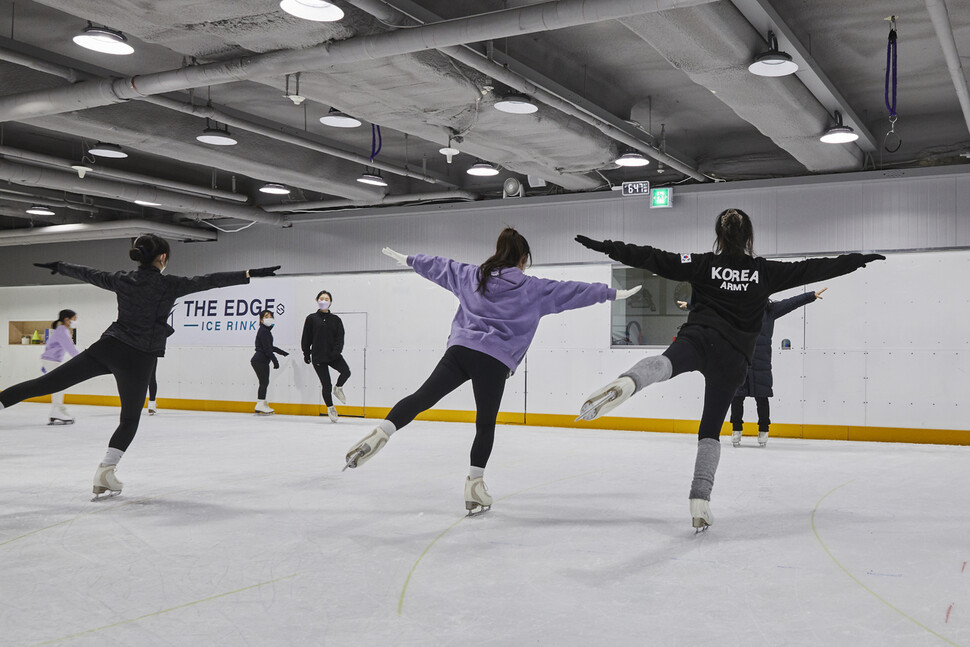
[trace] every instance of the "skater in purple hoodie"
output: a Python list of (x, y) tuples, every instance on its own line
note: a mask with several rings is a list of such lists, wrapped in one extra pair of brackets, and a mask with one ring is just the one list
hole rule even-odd
[(531, 262), (531, 254), (527, 240), (513, 228), (505, 228), (498, 237), (495, 254), (479, 266), (422, 254), (407, 256), (385, 247), (383, 253), (455, 294), (459, 300), (459, 307), (452, 324), (446, 352), (430, 376), (416, 392), (400, 401), (377, 427), (347, 452), (347, 467), (355, 468), (373, 457), (387, 442), (390, 436), (465, 382), (471, 380), (477, 408), (476, 435), (471, 449), (469, 474), (465, 484), (465, 505), (470, 515), (488, 510), (492, 502), (483, 480), (484, 470), (492, 448), (496, 421), (507, 378), (511, 376), (527, 352), (541, 317), (610, 300), (624, 299), (639, 291), (641, 285), (629, 290), (616, 290), (604, 284), (542, 279), (522, 273)]

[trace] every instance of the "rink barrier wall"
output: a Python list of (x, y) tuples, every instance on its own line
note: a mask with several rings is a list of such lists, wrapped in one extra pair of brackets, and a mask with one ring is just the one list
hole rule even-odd
[[(960, 430), (833, 425), (771, 423), (771, 437), (817, 440), (838, 440), (921, 444), (970, 445), (970, 431)], [(588, 429), (605, 429), (665, 433), (695, 434), (699, 424), (699, 420), (680, 420), (622, 417), (606, 417), (590, 422), (577, 423), (573, 414), (526, 414), (514, 412), (499, 412), (497, 423), (501, 424)], [(241, 413), (252, 413), (254, 404), (250, 402), (161, 398), (156, 401), (160, 409), (165, 409)], [(476, 411), (433, 409), (419, 414), (416, 419), (430, 421), (475, 423)], [(65, 404), (120, 407), (120, 399), (116, 396), (65, 394)], [(268, 402), (276, 412), (285, 415), (319, 416), (326, 408), (320, 405)], [(391, 409), (382, 407), (341, 406), (336, 407), (340, 416), (384, 419)], [(757, 423), (744, 423), (742, 436), (755, 438), (758, 434)], [(730, 423), (726, 421), (722, 426), (721, 436), (729, 436), (733, 433)], [(51, 403), (50, 395), (26, 400), (28, 402)]]

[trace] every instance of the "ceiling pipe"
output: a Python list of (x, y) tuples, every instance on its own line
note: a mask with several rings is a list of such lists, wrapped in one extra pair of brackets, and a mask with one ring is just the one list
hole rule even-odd
[(27, 214), (22, 211), (16, 211), (4, 207), (0, 207), (0, 216), (13, 219), (22, 220), (27, 220), (32, 223), (37, 222), (49, 224), (63, 224), (69, 221), (64, 215), (44, 216), (40, 216), (32, 214)]
[(379, 59), (427, 50), (564, 28), (698, 4), (700, 0), (558, 0), (436, 23), (414, 28), (326, 43), (298, 50), (281, 50), (234, 59), (229, 61), (190, 66), (162, 72), (123, 78), (79, 82), (67, 87), (26, 92), (0, 98), (0, 121), (21, 121), (43, 116), (113, 104), (168, 92), (308, 70), (318, 70), (336, 65)]
[[(527, 79), (492, 61), (478, 52), (463, 46), (438, 48), (441, 52), (478, 71), (563, 113), (587, 123), (609, 137), (635, 149), (656, 160), (698, 181), (709, 182), (709, 178), (690, 166), (664, 153), (649, 143), (634, 137), (614, 126), (599, 119), (560, 97), (534, 84)], [(414, 18), (379, 0), (347, 0), (347, 2), (389, 24), (403, 26), (422, 24), (418, 18)], [(690, 4), (705, 4), (714, 0), (699, 0)]]
[(0, 192), (0, 200), (29, 204), (41, 204), (45, 206), (62, 208), (94, 214), (100, 213), (100, 210), (96, 207), (71, 203), (66, 201), (46, 198), (40, 198), (24, 195), (20, 195), (4, 192)]
[[(143, 100), (160, 107), (202, 118), (209, 118), (235, 128), (339, 158), (355, 162), (393, 174), (420, 180), (429, 183), (457, 189), (459, 185), (428, 175), (381, 162), (358, 154), (316, 142), (228, 114), (210, 106), (196, 106), (171, 98), (160, 96), (151, 96)], [(9, 49), (0, 45), (0, 59), (39, 71), (58, 76), (73, 83), (79, 80), (103, 80), (103, 78), (72, 68), (48, 62), (42, 59)], [(193, 187), (190, 192), (244, 202), (249, 198), (226, 192), (218, 192), (226, 195), (215, 195), (216, 189), (211, 193), (184, 183), (183, 187)], [(141, 181), (179, 190), (172, 181), (164, 184), (142, 180)], [(124, 175), (103, 170), (102, 175), (125, 179)]]
[(970, 95), (960, 56), (957, 49), (948, 12), (944, 0), (924, 0), (942, 48), (943, 52), (959, 101), (968, 130), (970, 130)]
[[(144, 175), (120, 170), (101, 167), (92, 167), (84, 174), (99, 175), (133, 183), (163, 187), (180, 192), (243, 203), (249, 201), (248, 196), (216, 189), (210, 189), (191, 184)], [(0, 145), (0, 154), (5, 157), (18, 159), (66, 169), (70, 169), (73, 165), (78, 163), (48, 155), (26, 151), (7, 146)]]
[(279, 212), (299, 212), (333, 208), (350, 207), (365, 207), (406, 203), (411, 202), (421, 202), (445, 200), (457, 200), (474, 201), (481, 197), (477, 194), (466, 191), (457, 190), (444, 192), (397, 195), (386, 195), (377, 201), (357, 201), (341, 199), (294, 203), (287, 203), (265, 207), (266, 211), (274, 213)]
[(76, 174), (13, 163), (6, 160), (0, 160), (0, 179), (18, 185), (47, 187), (63, 191), (118, 199), (129, 202), (137, 200), (162, 204), (157, 209), (178, 212), (197, 212), (280, 226), (284, 224), (283, 218), (268, 213), (261, 208), (220, 202), (210, 199), (144, 186), (133, 185), (97, 178), (78, 178)]
[(98, 240), (130, 238), (145, 234), (152, 233), (171, 239), (186, 241), (214, 241), (218, 239), (218, 232), (138, 219), (101, 222), (95, 224), (87, 223), (57, 225), (0, 231), (0, 246), (7, 246), (58, 243), (71, 243), (87, 240)]

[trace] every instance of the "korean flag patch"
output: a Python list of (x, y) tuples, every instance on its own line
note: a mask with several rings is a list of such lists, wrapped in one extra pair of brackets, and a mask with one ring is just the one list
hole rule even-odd
[(681, 253), (681, 262), (684, 263), (691, 263), (691, 254), (687, 253), (683, 253), (682, 255)]

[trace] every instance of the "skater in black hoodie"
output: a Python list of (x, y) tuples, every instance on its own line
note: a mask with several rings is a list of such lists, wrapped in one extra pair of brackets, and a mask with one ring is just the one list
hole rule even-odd
[(279, 266), (241, 271), (217, 273), (189, 278), (163, 274), (172, 255), (167, 241), (153, 234), (137, 237), (129, 252), (129, 257), (140, 264), (136, 270), (109, 272), (58, 261), (35, 265), (116, 293), (118, 305), (118, 318), (106, 330), (98, 341), (66, 363), (41, 377), (9, 387), (0, 393), (0, 410), (29, 398), (55, 393), (97, 376), (111, 374), (116, 378), (121, 404), (120, 422), (109, 442), (107, 453), (95, 472), (93, 491), (97, 496), (108, 491), (119, 494), (124, 484), (116, 479), (116, 466), (135, 436), (153, 368), (158, 357), (164, 356), (166, 340), (175, 330), (166, 322), (176, 299), (185, 295), (215, 288), (248, 283), (250, 277), (272, 276)]
[(259, 314), (260, 324), (255, 341), (255, 352), (251, 359), (251, 364), (257, 376), (259, 385), (258, 390), (258, 399), (254, 412), (259, 415), (270, 415), (276, 412), (269, 407), (266, 401), (270, 370), (268, 366), (272, 363), (274, 369), (279, 369), (279, 362), (274, 354), (279, 354), (286, 357), (289, 353), (275, 346), (273, 336), (271, 331), (275, 324), (273, 312), (269, 310), (264, 310)]
[[(328, 291), (324, 290), (317, 294), (318, 311), (307, 316), (303, 331), (301, 345), (304, 356), (304, 362), (312, 365), (321, 383), (323, 396), (331, 422), (336, 423), (339, 418), (333, 402), (334, 395), (345, 405), (346, 398), (342, 388), (351, 375), (350, 368), (342, 356), (345, 334), (341, 318), (330, 311), (332, 296)], [(331, 367), (338, 371), (338, 379), (331, 392), (331, 380), (329, 371)]]
[(739, 209), (727, 209), (717, 216), (715, 223), (715, 251), (698, 254), (681, 254), (609, 240), (598, 241), (579, 235), (576, 242), (628, 266), (646, 269), (667, 279), (691, 282), (693, 308), (675, 340), (663, 353), (640, 361), (615, 381), (592, 394), (582, 406), (580, 419), (592, 420), (612, 409), (648, 385), (691, 371), (700, 371), (705, 377), (704, 406), (698, 433), (699, 439), (693, 479), (689, 498), (693, 526), (698, 529), (706, 528), (713, 520), (709, 502), (720, 454), (720, 430), (735, 393), (745, 378), (762, 325), (763, 314), (770, 295), (794, 287), (847, 274), (875, 260), (885, 260), (883, 255), (853, 253), (831, 258), (818, 258), (795, 262), (770, 261), (753, 254), (753, 229), (749, 216)]

